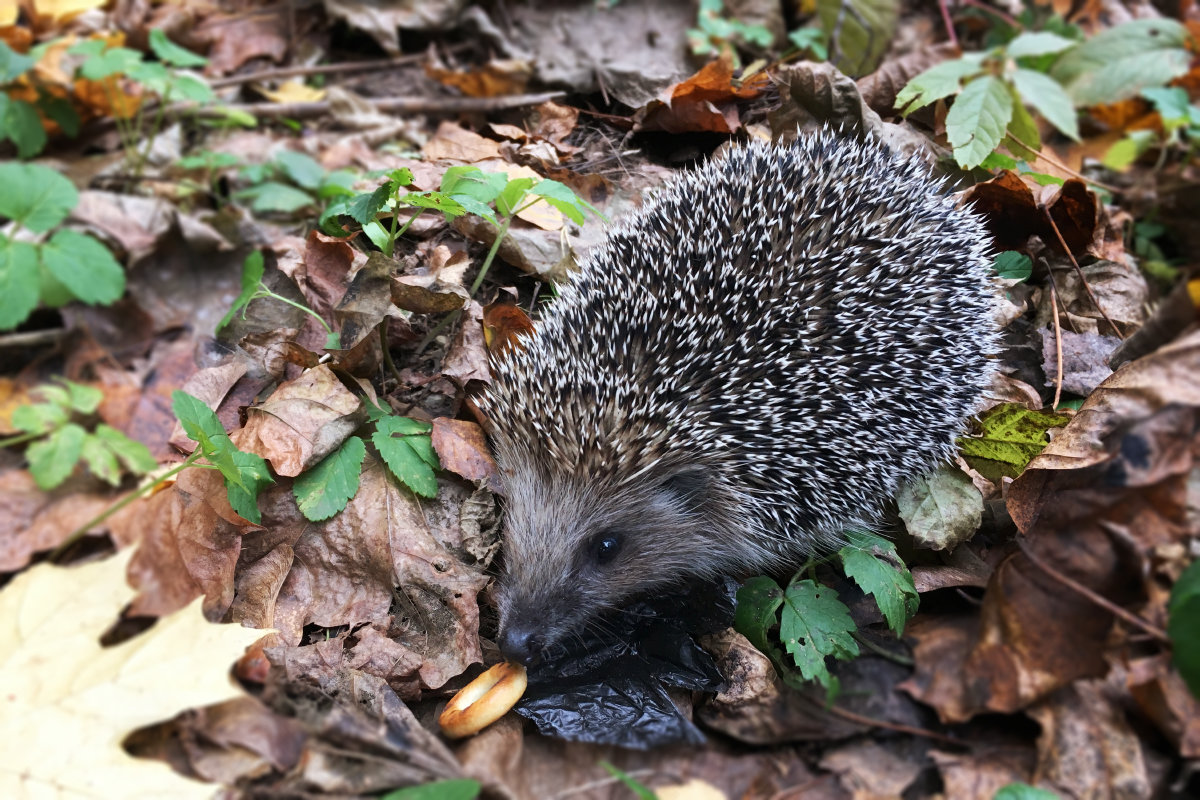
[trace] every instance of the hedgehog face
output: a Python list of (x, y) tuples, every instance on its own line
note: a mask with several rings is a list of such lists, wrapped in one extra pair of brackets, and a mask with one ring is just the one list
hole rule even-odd
[(712, 489), (708, 473), (701, 468), (676, 468), (649, 481), (643, 477), (627, 484), (601, 484), (574, 477), (534, 480), (524, 475), (509, 479), (510, 495), (506, 513), (505, 568), (499, 584), (500, 646), (506, 658), (526, 664), (534, 663), (543, 652), (593, 623), (598, 613), (621, 606), (631, 598), (695, 574), (707, 574), (723, 565), (712, 562), (719, 550), (710, 545), (719, 538), (712, 517), (706, 513)]

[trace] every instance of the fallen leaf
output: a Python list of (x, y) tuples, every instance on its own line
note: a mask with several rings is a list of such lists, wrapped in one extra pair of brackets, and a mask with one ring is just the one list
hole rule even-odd
[(265, 632), (232, 625), (213, 625), (204, 619), (198, 602), (159, 620), (151, 630), (115, 646), (102, 648), (99, 639), (134, 595), (124, 578), (131, 551), (75, 569), (38, 565), (19, 575), (0, 594), (0, 635), (6, 645), (0, 665), (4, 712), (0, 717), (0, 746), (5, 754), (0, 770), (0, 794), (12, 798), (51, 797), (210, 798), (216, 787), (184, 778), (162, 763), (135, 759), (122, 750), (121, 741), (134, 729), (170, 717), (187, 708), (213, 704), (243, 695), (228, 673), (233, 661)]

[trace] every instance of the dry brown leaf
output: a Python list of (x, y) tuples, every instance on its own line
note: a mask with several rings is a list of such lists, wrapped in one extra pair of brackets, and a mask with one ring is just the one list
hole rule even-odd
[(0, 636), (7, 645), (0, 659), (0, 685), (4, 686), (5, 713), (0, 716), (0, 746), (5, 754), (0, 771), (0, 795), (12, 798), (47, 797), (210, 798), (216, 787), (184, 778), (162, 763), (131, 758), (121, 747), (122, 739), (134, 729), (170, 717), (187, 708), (212, 704), (243, 695), (229, 675), (230, 666), (263, 632), (232, 625), (217, 626), (205, 621), (198, 603), (162, 619), (149, 631), (113, 647), (102, 648), (99, 639), (133, 595), (124, 578), (129, 552), (75, 569), (38, 565), (17, 576), (0, 594)]
[(471, 480), (478, 481), (494, 489), (499, 485), (498, 468), (491, 454), (481, 427), (473, 422), (442, 417), (437, 417), (432, 422), (432, 444), (438, 455), (442, 467)]

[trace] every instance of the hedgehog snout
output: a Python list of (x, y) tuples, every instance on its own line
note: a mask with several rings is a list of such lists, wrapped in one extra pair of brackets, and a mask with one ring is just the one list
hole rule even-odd
[(545, 648), (546, 640), (540, 625), (531, 618), (512, 620), (501, 630), (498, 643), (501, 652), (507, 660), (527, 666), (531, 666), (538, 661)]

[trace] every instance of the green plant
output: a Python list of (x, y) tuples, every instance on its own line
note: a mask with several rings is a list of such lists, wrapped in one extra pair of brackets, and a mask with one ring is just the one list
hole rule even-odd
[[(368, 402), (368, 422), (374, 425), (371, 441), (393, 476), (417, 495), (432, 498), (437, 494), (436, 470), (441, 466), (432, 445), (430, 424), (414, 419), (392, 415)], [(321, 521), (341, 512), (358, 490), (361, 466), (366, 450), (364, 440), (358, 436), (351, 436), (335, 451), (297, 478), (293, 486), (293, 492), (300, 510), (310, 521)]]
[(1168, 609), (1168, 623), (1167, 630), (1172, 646), (1173, 663), (1194, 696), (1200, 699), (1200, 561), (1196, 561), (1185, 570), (1172, 588)]
[[(212, 90), (202, 78), (187, 70), (205, 66), (208, 60), (172, 43), (161, 29), (151, 29), (148, 42), (158, 61), (148, 61), (143, 53), (129, 48), (110, 46), (108, 42), (100, 39), (87, 40), (71, 47), (69, 53), (84, 57), (77, 69), (79, 77), (98, 82), (105, 88), (130, 169), (136, 175), (140, 175), (158, 134), (163, 126), (168, 102), (179, 99), (200, 103), (210, 103), (215, 99)], [(121, 91), (117, 81), (131, 82), (140, 87), (140, 96), (132, 97)], [(156, 103), (148, 102), (150, 95), (158, 99)], [(154, 114), (148, 118), (147, 110), (152, 108)]]
[(1102, 163), (1111, 170), (1124, 171), (1153, 147), (1159, 147), (1159, 158), (1155, 168), (1161, 169), (1172, 151), (1181, 151), (1183, 160), (1188, 161), (1194, 158), (1200, 138), (1200, 107), (1191, 104), (1186, 90), (1179, 87), (1158, 87), (1143, 90), (1141, 96), (1152, 103), (1160, 118), (1163, 131), (1160, 137), (1153, 129), (1129, 130), (1122, 139), (1113, 144), (1103, 158)]
[[(860, 650), (854, 636), (856, 629), (848, 608), (839, 598), (836, 591), (814, 579), (816, 562), (810, 562), (795, 575), (784, 589), (770, 577), (755, 577), (746, 582), (738, 592), (735, 626), (754, 646), (770, 658), (780, 676), (785, 682), (797, 687), (814, 680), (824, 686), (830, 699), (837, 695), (838, 682), (828, 669), (827, 657), (846, 661), (857, 656)], [(898, 636), (917, 609), (918, 597), (911, 574), (897, 555), (893, 543), (861, 530), (849, 534), (850, 543), (836, 553), (845, 575), (872, 596), (891, 630)]]
[(1042, 145), (1028, 105), (1066, 136), (1077, 141), (1079, 137), (1075, 108), (1126, 99), (1149, 87), (1158, 86), (1186, 72), (1190, 57), (1187, 28), (1171, 20), (1161, 19), (1130, 21), (1081, 42), (1047, 31), (1021, 33), (1002, 45), (939, 64), (914, 77), (897, 95), (896, 106), (904, 115), (952, 95), (956, 98), (946, 117), (946, 132), (956, 158), (966, 169), (979, 166), (1002, 145), (1019, 158), (1030, 158)]
[(325, 345), (326, 349), (340, 349), (340, 334), (333, 331), (327, 322), (315, 311), (300, 303), (273, 292), (262, 280), (265, 271), (264, 258), (261, 251), (253, 251), (244, 259), (240, 294), (217, 326), (215, 332), (219, 332), (232, 321), (237, 312), (242, 311), (243, 317), (250, 302), (256, 299), (271, 299), (288, 304), (308, 314), (320, 323), (327, 333)]
[(50, 491), (68, 479), (81, 458), (91, 473), (113, 486), (120, 484), (123, 466), (130, 474), (141, 475), (153, 470), (158, 464), (146, 446), (105, 424), (97, 424), (90, 432), (78, 419), (92, 416), (103, 400), (103, 393), (98, 389), (59, 379), (57, 384), (42, 385), (33, 391), (43, 402), (19, 406), (12, 414), (12, 425), (23, 433), (0, 440), (0, 448), (31, 442), (26, 453), (31, 473), (39, 488)]
[(0, 234), (0, 330), (13, 328), (24, 322), (39, 303), (55, 308), (76, 299), (90, 305), (111, 303), (122, 296), (125, 286), (125, 272), (105, 246), (89, 235), (59, 226), (78, 202), (78, 194), (73, 184), (56, 171), (40, 165), (10, 162), (0, 165), (0, 184), (6, 188), (0, 195), (0, 216), (10, 219), (15, 225), (6, 233)]
[[(68, 101), (54, 94), (36, 79), (32, 70), (49, 43), (33, 49), (29, 55), (19, 54), (0, 40), (0, 141), (9, 140), (15, 144), (19, 158), (30, 158), (41, 152), (47, 143), (47, 135), (41, 119), (42, 114), (57, 123), (62, 130), (72, 137), (78, 134), (80, 119)], [(34, 91), (35, 97), (32, 102), (12, 95), (29, 93)]]
[(180, 159), (176, 165), (182, 170), (202, 172), (202, 183), (197, 183), (189, 179), (184, 180), (184, 185), (192, 189), (203, 192), (213, 197), (219, 197), (217, 185), (221, 170), (240, 164), (238, 157), (230, 153), (209, 150), (205, 149)]
[(481, 785), (478, 781), (467, 779), (437, 781), (418, 786), (407, 787), (390, 792), (382, 797), (381, 800), (474, 800), (479, 794), (481, 790)]
[(994, 260), (994, 267), (999, 277), (1008, 280), (1026, 281), (1032, 274), (1032, 262), (1029, 256), (1016, 251), (1005, 251), (998, 254)]
[(283, 150), (271, 161), (264, 164), (242, 167), (238, 177), (251, 185), (234, 193), (235, 199), (250, 201), (250, 208), (257, 213), (269, 212), (292, 213), (303, 208), (318, 207), (333, 199), (354, 196), (352, 187), (358, 177), (354, 172), (345, 169), (328, 172), (312, 158), (298, 151)]
[(762, 25), (752, 25), (724, 16), (724, 0), (701, 0), (697, 16), (697, 27), (690, 29), (686, 33), (689, 45), (693, 54), (707, 57), (728, 56), (735, 66), (740, 66), (737, 50), (738, 45), (751, 45), (760, 49), (769, 48), (774, 40), (771, 32)]

